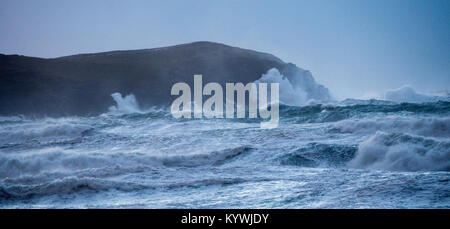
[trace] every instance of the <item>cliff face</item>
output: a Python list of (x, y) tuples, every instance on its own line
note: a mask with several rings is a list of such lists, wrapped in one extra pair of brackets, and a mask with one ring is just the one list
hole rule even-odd
[(193, 74), (202, 74), (204, 83), (213, 82), (224, 84), (228, 82), (238, 82), (247, 83), (258, 79), (271, 68), (276, 68), (294, 84), (298, 85), (308, 93), (309, 98), (320, 100), (329, 100), (329, 94), (326, 88), (316, 83), (309, 72), (301, 69), (292, 64), (287, 64), (272, 55), (210, 42), (197, 42), (193, 43), (162, 48), (127, 51), (116, 51), (92, 54), (84, 54), (50, 59), (46, 59), (13, 55), (0, 55), (0, 115), (13, 115), (17, 114), (58, 116), (67, 115), (94, 115), (105, 112), (114, 103), (110, 95), (115, 92), (125, 94), (134, 93), (143, 108), (156, 105), (168, 105), (175, 98), (170, 95), (170, 90), (173, 84), (181, 81), (193, 85)]

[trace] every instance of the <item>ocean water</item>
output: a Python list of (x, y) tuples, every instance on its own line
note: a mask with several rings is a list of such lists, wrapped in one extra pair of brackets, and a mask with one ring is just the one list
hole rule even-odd
[(116, 94), (117, 105), (103, 115), (92, 117), (42, 118), (0, 117), (0, 208), (7, 208), (450, 208), (450, 102), (412, 103), (396, 103), (373, 100), (363, 101), (348, 101), (331, 105), (291, 106), (281, 105), (280, 110), (280, 125), (274, 129), (261, 129), (258, 119), (173, 119), (168, 109), (139, 110), (132, 96), (123, 98)]

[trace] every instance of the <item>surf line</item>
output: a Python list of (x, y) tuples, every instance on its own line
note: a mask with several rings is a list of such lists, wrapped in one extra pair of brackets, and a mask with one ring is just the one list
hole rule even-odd
[[(248, 106), (248, 118), (258, 118), (258, 113), (260, 118), (265, 119), (269, 119), (269, 121), (260, 122), (260, 127), (264, 129), (269, 129), (278, 127), (279, 117), (279, 83), (270, 83), (270, 102), (268, 102), (268, 84), (260, 82), (256, 83), (251, 82), (245, 85), (242, 83), (226, 83), (225, 110), (225, 118), (229, 119), (234, 118), (246, 118), (246, 109)], [(174, 84), (171, 89), (171, 95), (180, 96), (172, 102), (171, 109), (171, 113), (174, 118), (204, 118), (224, 118), (224, 97), (222, 85), (215, 82), (210, 82), (203, 87), (202, 75), (194, 75), (194, 82), (193, 101), (192, 98), (191, 88), (186, 82), (179, 82)], [(207, 99), (203, 104), (203, 96), (212, 96)], [(246, 107), (247, 93), (249, 103)], [(235, 100), (235, 94), (237, 95)]]

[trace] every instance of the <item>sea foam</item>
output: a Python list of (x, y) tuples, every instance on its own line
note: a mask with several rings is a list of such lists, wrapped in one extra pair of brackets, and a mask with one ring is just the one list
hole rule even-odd
[(109, 109), (110, 113), (115, 114), (122, 114), (141, 113), (145, 113), (145, 111), (141, 110), (135, 96), (132, 94), (127, 95), (123, 97), (121, 93), (116, 92), (116, 93), (111, 94), (111, 95), (117, 105), (109, 107)]
[(403, 134), (390, 134), (380, 131), (359, 145), (358, 150), (354, 159), (348, 163), (349, 167), (380, 170), (405, 171), (450, 171), (450, 142)]
[(431, 95), (423, 94), (417, 92), (410, 86), (406, 85), (402, 87), (397, 89), (387, 91), (385, 94), (384, 98), (385, 100), (397, 102), (402, 103), (406, 102), (411, 103), (416, 103), (435, 102), (440, 100), (443, 101), (448, 101), (449, 99), (448, 95), (444, 96)]

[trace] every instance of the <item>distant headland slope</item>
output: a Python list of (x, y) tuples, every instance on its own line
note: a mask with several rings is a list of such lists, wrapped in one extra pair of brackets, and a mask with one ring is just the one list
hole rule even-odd
[(132, 93), (136, 96), (141, 107), (168, 105), (175, 98), (169, 94), (173, 84), (179, 82), (185, 82), (192, 85), (194, 74), (203, 74), (203, 84), (210, 82), (217, 82), (223, 85), (228, 82), (237, 82), (248, 83), (258, 79), (271, 68), (276, 68), (294, 84), (302, 88), (307, 94), (308, 98), (322, 101), (330, 99), (328, 89), (316, 83), (310, 72), (297, 67), (293, 64), (284, 62), (278, 58), (270, 54), (225, 45), (211, 42), (196, 42), (192, 43), (160, 48), (124, 51), (116, 51), (88, 54), (82, 54), (48, 59), (15, 55), (0, 55), (0, 115), (15, 115), (19, 114), (56, 116), (71, 115), (95, 115), (105, 112), (114, 102), (110, 95), (118, 91), (124, 95)]

